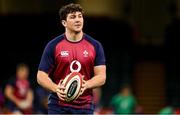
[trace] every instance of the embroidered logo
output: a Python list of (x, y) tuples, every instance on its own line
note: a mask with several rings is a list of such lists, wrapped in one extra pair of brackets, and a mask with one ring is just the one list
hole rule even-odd
[(87, 50), (83, 50), (85, 51), (83, 53), (84, 57), (88, 57), (88, 53)]
[(69, 52), (67, 51), (61, 51), (61, 57), (68, 57), (69, 56)]

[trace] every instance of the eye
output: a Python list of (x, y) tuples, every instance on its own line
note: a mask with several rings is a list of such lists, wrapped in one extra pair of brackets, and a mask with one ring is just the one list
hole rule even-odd
[(80, 18), (84, 17), (80, 14), (80, 15), (77, 16)]
[(71, 15), (70, 18), (70, 19), (74, 19), (76, 16), (75, 15)]

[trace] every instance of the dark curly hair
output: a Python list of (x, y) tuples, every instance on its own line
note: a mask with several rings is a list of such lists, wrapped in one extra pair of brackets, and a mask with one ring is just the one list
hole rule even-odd
[(83, 15), (84, 12), (81, 6), (79, 5), (81, 4), (77, 4), (71, 3), (70, 4), (63, 6), (59, 11), (60, 21), (65, 20), (66, 20), (68, 14), (70, 13), (77, 12), (81, 12)]

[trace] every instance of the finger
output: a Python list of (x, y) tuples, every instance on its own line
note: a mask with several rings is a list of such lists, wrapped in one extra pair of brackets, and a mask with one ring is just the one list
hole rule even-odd
[(63, 81), (64, 80), (60, 80), (58, 84), (59, 87), (62, 83)]
[(61, 90), (61, 89), (64, 90), (65, 90), (65, 89), (64, 85), (58, 85), (57, 88)]
[(82, 95), (82, 92), (80, 92), (79, 95)]
[(62, 100), (64, 101), (65, 100), (65, 96), (62, 95), (57, 93), (58, 97)]
[(65, 92), (61, 90), (58, 92), (56, 92), (62, 95), (65, 95)]
[(57, 94), (61, 97), (64, 98), (67, 97), (63, 94)]
[(61, 85), (63, 83), (63, 79), (61, 79), (60, 82)]
[(86, 82), (82, 83), (82, 86), (80, 87), (84, 88), (86, 86)]
[(87, 82), (84, 80), (82, 80), (82, 84), (85, 84)]
[(58, 89), (57, 88), (56, 93), (63, 95), (65, 95), (65, 94), (64, 90)]
[(82, 78), (84, 81), (85, 76), (83, 74)]
[(61, 91), (57, 93), (61, 93), (59, 94), (63, 95), (67, 94), (62, 90), (59, 90)]
[(84, 91), (84, 88), (81, 88), (80, 95), (82, 95)]
[(61, 85), (60, 90), (65, 90), (65, 88), (66, 87), (62, 86)]
[(83, 82), (87, 80), (83, 79), (82, 79)]
[(61, 93), (61, 91), (58, 87), (56, 90), (57, 93)]
[(83, 93), (82, 89), (79, 94), (80, 95), (84, 94)]
[(59, 96), (60, 100), (61, 100), (65, 101), (65, 99)]

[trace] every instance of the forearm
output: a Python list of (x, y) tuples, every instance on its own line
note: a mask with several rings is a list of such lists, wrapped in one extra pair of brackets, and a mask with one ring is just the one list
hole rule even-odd
[(37, 78), (37, 80), (38, 84), (39, 84), (46, 89), (52, 92), (56, 92), (57, 86), (58, 88), (57, 84), (54, 83), (45, 72), (41, 71), (38, 71)]
[(19, 103), (19, 99), (17, 99), (14, 95), (9, 95), (7, 96), (9, 99), (10, 100), (17, 105), (18, 101)]
[(30, 89), (28, 92), (27, 96), (27, 100), (32, 103), (34, 99), (33, 91)]
[(102, 75), (97, 75), (95, 76), (86, 82), (87, 88), (88, 89), (93, 89), (101, 86), (105, 84), (106, 78), (105, 74), (104, 76)]
[(93, 76), (90, 80), (86, 81), (86, 88), (88, 89), (92, 89), (98, 87), (99, 87), (105, 84), (106, 78), (106, 66), (104, 65), (100, 66), (98, 66), (94, 67), (94, 78)]

